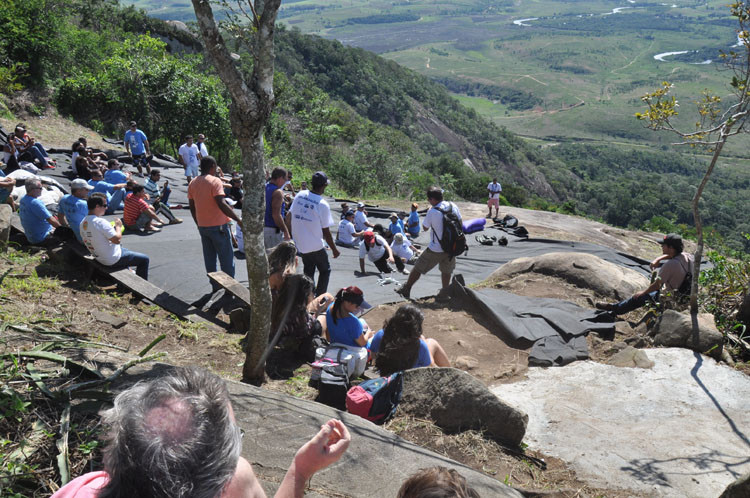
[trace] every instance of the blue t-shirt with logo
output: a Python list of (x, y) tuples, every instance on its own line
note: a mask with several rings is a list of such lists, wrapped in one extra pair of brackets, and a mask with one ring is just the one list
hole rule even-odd
[[(424, 340), (420, 338), (420, 343), (418, 357), (415, 363), (411, 368), (427, 367), (432, 364), (432, 360), (429, 348)], [(371, 353), (378, 353), (379, 351), (381, 342), (384, 335), (384, 330), (381, 329), (368, 341), (367, 348)]]
[(70, 194), (66, 194), (61, 200), (59, 204), (59, 210), (64, 214), (69, 226), (73, 231), (78, 241), (82, 242), (80, 231), (80, 223), (88, 214), (88, 210), (87, 201)]
[(133, 155), (140, 155), (145, 154), (145, 147), (144, 143), (147, 139), (145, 133), (138, 129), (134, 132), (131, 130), (126, 131), (124, 141), (129, 144), (130, 150)]
[(334, 324), (332, 313), (333, 303), (328, 309), (326, 313), (326, 323), (331, 343), (337, 343), (353, 347), (362, 347), (356, 341), (363, 333), (363, 326), (359, 319), (351, 313), (347, 316), (337, 319)]
[(43, 241), (54, 229), (48, 220), (52, 215), (41, 200), (26, 194), (21, 200), (19, 207), (19, 213), (24, 230), (27, 238), (30, 243), (35, 244)]

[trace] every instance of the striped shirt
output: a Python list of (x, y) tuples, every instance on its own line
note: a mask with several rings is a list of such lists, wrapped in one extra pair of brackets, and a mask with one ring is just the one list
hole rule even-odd
[(124, 202), (124, 208), (123, 221), (126, 226), (134, 226), (140, 214), (150, 206), (142, 199), (132, 194), (128, 194)]
[(144, 188), (146, 192), (150, 198), (148, 201), (149, 204), (152, 204), (156, 198), (157, 198), (161, 195), (160, 190), (156, 182), (155, 182), (150, 178), (145, 182)]

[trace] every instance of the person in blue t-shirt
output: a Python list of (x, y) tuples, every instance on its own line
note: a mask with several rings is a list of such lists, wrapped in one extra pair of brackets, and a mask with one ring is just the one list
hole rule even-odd
[(80, 223), (88, 214), (87, 200), (89, 191), (94, 188), (81, 178), (73, 180), (71, 184), (71, 193), (64, 196), (59, 203), (59, 214), (65, 216), (60, 221), (64, 220), (74, 233), (77, 240), (82, 243), (80, 231)]
[(125, 183), (112, 184), (104, 181), (101, 172), (97, 171), (91, 171), (91, 179), (87, 183), (94, 188), (91, 193), (98, 193), (100, 192), (106, 194), (108, 203), (105, 214), (108, 215), (113, 214), (115, 210), (120, 210), (124, 209), (123, 201), (127, 192), (126, 191), (127, 184)]
[(131, 177), (130, 173), (126, 173), (121, 170), (121, 163), (115, 159), (110, 159), (107, 163), (108, 168), (103, 177), (104, 181), (111, 184), (117, 184), (126, 183)]
[(418, 237), (420, 230), (420, 220), (419, 215), (417, 211), (419, 207), (417, 203), (412, 203), (411, 207), (411, 211), (409, 215), (406, 227), (409, 234), (414, 238)]
[(404, 224), (398, 217), (396, 212), (391, 213), (389, 218), (391, 222), (388, 227), (388, 231), (390, 234), (387, 238), (390, 244), (392, 240), (394, 235), (398, 233), (405, 234), (405, 228)]
[(365, 328), (362, 322), (353, 313), (363, 307), (370, 307), (364, 300), (362, 290), (355, 286), (351, 286), (339, 290), (332, 305), (328, 309), (325, 315), (325, 319), (320, 318), (326, 338), (332, 343), (337, 343), (352, 347), (364, 347), (373, 334), (369, 327)]
[(131, 121), (129, 130), (125, 132), (124, 141), (126, 150), (138, 170), (138, 176), (143, 177), (142, 166), (145, 166), (149, 175), (151, 168), (149, 158), (151, 156), (150, 147), (147, 137), (144, 132), (137, 128), (137, 122)]
[(59, 242), (53, 235), (54, 230), (61, 226), (56, 216), (49, 212), (44, 203), (38, 198), (42, 193), (43, 188), (40, 180), (33, 178), (25, 181), (26, 195), (21, 199), (19, 209), (19, 214), (24, 231), (27, 239), (31, 244), (38, 245), (47, 245)]
[(434, 339), (426, 339), (422, 334), (423, 314), (415, 305), (407, 304), (398, 308), (393, 316), (385, 322), (383, 329), (377, 332), (367, 344), (367, 348), (375, 358), (375, 364), (382, 376), (387, 376), (393, 373), (411, 368), (434, 366), (443, 367), (451, 367), (450, 362), (442, 346)]

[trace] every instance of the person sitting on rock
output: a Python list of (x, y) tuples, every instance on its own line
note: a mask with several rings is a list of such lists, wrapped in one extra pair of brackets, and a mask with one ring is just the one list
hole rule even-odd
[(405, 269), (404, 263), (401, 258), (394, 258), (393, 252), (387, 242), (381, 235), (367, 231), (362, 236), (363, 241), (359, 250), (360, 270), (363, 275), (365, 272), (365, 257), (369, 258), (381, 273), (390, 273), (393, 271), (389, 264), (394, 262), (399, 272), (407, 275), (409, 271)]
[(360, 239), (364, 233), (364, 231), (357, 232), (353, 223), (355, 214), (353, 210), (348, 210), (343, 216), (339, 224), (335, 242), (339, 246), (351, 248), (358, 248), (360, 245)]
[(354, 224), (357, 231), (365, 231), (368, 227), (371, 228), (374, 226), (367, 218), (367, 213), (365, 209), (365, 204), (360, 201), (357, 205), (357, 210), (355, 216)]
[(316, 336), (322, 336), (322, 325), (315, 319), (318, 315), (326, 310), (328, 303), (333, 300), (329, 293), (321, 299), (315, 299), (314, 294), (315, 286), (313, 280), (303, 274), (292, 274), (285, 278), (277, 297), (273, 302), (271, 324), (271, 339), (279, 332), (280, 339), (278, 344), (284, 349), (295, 351), (303, 357), (304, 361), (310, 362), (314, 360), (315, 352), (312, 347), (312, 339)]
[(385, 321), (383, 328), (374, 334), (367, 344), (367, 348), (375, 358), (375, 365), (382, 376), (387, 376), (393, 373), (411, 368), (428, 367), (450, 367), (451, 363), (441, 345), (434, 338), (426, 339), (422, 334), (424, 315), (417, 307), (411, 304), (407, 304), (399, 307), (391, 318)]
[(456, 470), (447, 468), (440, 466), (429, 468), (421, 469), (405, 481), (399, 491), (396, 498), (433, 498), (437, 497), (446, 498), (480, 498), (479, 493), (468, 485), (465, 478), (459, 474)]
[(116, 159), (111, 159), (107, 161), (107, 169), (104, 174), (103, 178), (105, 182), (113, 184), (126, 183), (131, 179), (131, 174), (122, 171), (122, 166), (120, 162)]
[(158, 183), (161, 178), (160, 170), (153, 168), (144, 186), (145, 191), (147, 194), (147, 202), (153, 206), (157, 214), (164, 216), (168, 220), (170, 224), (177, 224), (182, 223), (182, 219), (176, 217), (169, 206), (168, 202), (171, 192), (169, 185), (168, 180), (164, 180), (163, 188), (159, 188)]
[(365, 323), (353, 314), (362, 308), (369, 308), (370, 304), (365, 303), (362, 290), (355, 286), (340, 289), (337, 293), (333, 302), (328, 308), (325, 314), (318, 317), (323, 329), (324, 336), (332, 343), (336, 343), (351, 347), (365, 347), (373, 332)]
[(394, 236), (394, 240), (391, 244), (391, 249), (395, 258), (399, 258), (403, 260), (403, 263), (414, 264), (417, 256), (419, 256), (420, 252), (403, 234), (399, 233)]
[(84, 179), (78, 178), (71, 182), (71, 193), (64, 196), (59, 203), (59, 210), (58, 217), (61, 223), (65, 224), (70, 227), (78, 241), (82, 242), (80, 231), (80, 223), (88, 214), (87, 200), (89, 193), (93, 188)]
[(15, 146), (14, 139), (14, 133), (11, 132), (7, 137), (7, 142), (3, 146), (3, 162), (6, 166), (4, 169), (4, 176), (20, 168), (18, 160), (18, 152)]
[(125, 209), (123, 202), (127, 193), (126, 188), (128, 185), (127, 183), (111, 184), (104, 181), (102, 173), (98, 170), (91, 170), (91, 179), (88, 183), (93, 187), (92, 193), (104, 193), (107, 198), (107, 210), (105, 214), (109, 215), (114, 213), (115, 210)]
[(25, 186), (26, 194), (21, 200), (19, 204), (19, 214), (26, 237), (29, 243), (33, 245), (48, 246), (57, 244), (61, 241), (53, 235), (54, 231), (61, 226), (58, 218), (49, 211), (43, 202), (39, 198), (42, 194), (43, 188), (41, 182), (38, 178), (32, 178), (25, 181)]
[(24, 124), (19, 123), (14, 130), (13, 142), (18, 152), (18, 159), (33, 161), (40, 169), (56, 168), (56, 161), (51, 159), (42, 144), (36, 141), (34, 137), (29, 136)]
[(660, 290), (664, 286), (669, 291), (684, 294), (690, 294), (690, 288), (685, 288), (687, 274), (692, 274), (693, 256), (683, 252), (683, 240), (678, 234), (667, 234), (663, 239), (661, 246), (663, 254), (651, 262), (650, 266), (652, 270), (659, 268), (658, 274), (649, 287), (618, 303), (599, 302), (595, 305), (597, 309), (608, 311), (614, 315), (625, 314), (643, 306), (650, 302), (658, 302)]
[[(54, 494), (53, 498), (130, 497), (177, 497), (260, 498), (266, 495), (249, 462), (241, 456), (243, 444), (242, 433), (238, 425), (225, 382), (216, 375), (195, 367), (175, 367), (153, 379), (140, 381), (117, 395), (112, 408), (103, 413), (104, 424), (107, 428), (107, 444), (104, 450), (104, 470), (87, 473), (66, 484)], [(346, 451), (352, 436), (340, 420), (331, 419), (321, 426), (317, 434), (298, 450), (276, 493), (277, 497), (303, 497), (308, 482), (316, 472), (338, 461)], [(269, 435), (269, 443), (278, 444), (279, 435)]]
[(124, 203), (124, 208), (123, 221), (126, 228), (130, 230), (140, 231), (144, 229), (148, 232), (156, 232), (160, 231), (160, 227), (167, 223), (162, 221), (156, 213), (153, 207), (146, 203), (147, 195), (143, 186), (139, 185), (134, 185), (131, 193), (127, 196)]

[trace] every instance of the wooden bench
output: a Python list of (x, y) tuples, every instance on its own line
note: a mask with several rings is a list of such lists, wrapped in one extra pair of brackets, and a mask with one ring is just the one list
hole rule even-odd
[(240, 300), (249, 307), (251, 306), (250, 295), (249, 289), (223, 271), (218, 271), (216, 272), (207, 273), (210, 280), (223, 288), (231, 294)]

